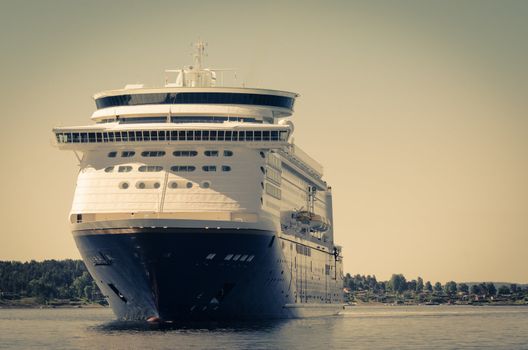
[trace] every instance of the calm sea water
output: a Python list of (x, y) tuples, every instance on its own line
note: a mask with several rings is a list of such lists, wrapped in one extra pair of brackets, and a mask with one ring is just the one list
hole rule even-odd
[(353, 307), (342, 316), (334, 317), (238, 324), (226, 324), (151, 326), (141, 323), (126, 323), (113, 321), (113, 315), (110, 309), (56, 309), (16, 310), (0, 309), (0, 348), (17, 349), (218, 349), (528, 349), (528, 307), (464, 307), (460, 306), (382, 307)]

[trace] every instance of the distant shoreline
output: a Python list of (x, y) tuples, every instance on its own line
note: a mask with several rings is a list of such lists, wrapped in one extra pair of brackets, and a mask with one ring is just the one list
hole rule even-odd
[(64, 300), (60, 299), (50, 300), (42, 303), (35, 300), (35, 298), (24, 298), (17, 300), (4, 300), (0, 301), (0, 310), (3, 309), (62, 309), (85, 308), (93, 309), (94, 308), (106, 308), (109, 306), (96, 302), (90, 302), (75, 300)]
[(76, 306), (70, 305), (52, 306), (43, 304), (39, 305), (35, 304), (36, 305), (0, 305), (0, 310), (17, 309), (87, 309), (106, 308), (110, 308), (107, 306), (103, 306), (99, 304), (92, 304), (80, 305)]
[[(528, 304), (516, 304), (512, 303), (508, 304), (491, 303), (479, 304), (437, 304), (433, 305), (427, 304), (388, 304), (373, 302), (368, 302), (370, 303), (345, 304), (345, 309), (350, 310), (359, 307), (395, 307), (399, 308), (412, 307), (436, 307), (440, 306), (457, 307), (492, 307), (496, 308), (505, 307), (523, 307), (528, 308)], [(82, 304), (78, 305), (74, 304), (63, 304), (59, 305), (41, 304), (0, 304), (0, 310), (28, 309), (106, 309), (110, 307), (96, 303), (89, 303), (87, 304)]]
[(524, 307), (528, 307), (528, 304), (522, 303), (467, 303), (451, 303), (453, 304), (445, 303), (430, 304), (424, 303), (407, 303), (403, 304), (391, 303), (369, 302), (359, 302), (357, 303), (346, 303), (345, 307), (350, 308), (366, 306), (390, 306), (399, 307), (420, 306), (427, 307), (442, 306), (457, 307), (461, 306), (484, 307), (490, 306), (493, 307), (503, 307), (507, 306)]

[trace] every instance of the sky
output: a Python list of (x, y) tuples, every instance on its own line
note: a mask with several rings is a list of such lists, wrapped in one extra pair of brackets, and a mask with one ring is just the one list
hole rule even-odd
[(2, 106), (0, 144), (2, 194), (0, 204), (0, 260), (14, 260), (80, 258), (67, 223), (78, 171), (75, 155), (51, 147), (52, 126), (88, 124), (95, 107), (92, 94), (136, 82), (158, 87), (164, 83), (163, 69), (178, 68), (191, 63), (191, 43), (201, 38), (208, 43), (206, 65), (216, 68), (237, 68), (237, 84), (296, 92), (300, 94), (294, 109), (295, 143), (325, 166), (325, 178), (334, 190), (334, 226), (337, 243), (343, 246), (345, 272), (375, 275), (380, 281), (401, 272), (409, 279), (419, 276), (432, 281), (489, 281), (528, 282), (526, 255), (528, 244), (528, 46), (528, 1), (223, 1), (55, 1), (0, 1), (0, 101)]

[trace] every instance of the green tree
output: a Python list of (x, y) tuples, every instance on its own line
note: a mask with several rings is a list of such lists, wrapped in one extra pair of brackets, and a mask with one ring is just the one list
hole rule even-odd
[(410, 291), (414, 291), (416, 290), (417, 282), (416, 280), (412, 280), (408, 282), (407, 283), (406, 290)]
[(504, 285), (503, 285), (499, 287), (498, 292), (499, 295), (507, 295), (511, 294), (510, 288), (508, 286)]
[(491, 282), (487, 283), (486, 282), (486, 287), (487, 291), (490, 296), (495, 296), (497, 292), (495, 285)]
[(389, 288), (395, 292), (400, 293), (401, 293), (406, 290), (407, 285), (406, 280), (403, 274), (393, 274), (389, 282)]
[(440, 282), (436, 282), (434, 286), (434, 290), (437, 292), (441, 292), (442, 290), (442, 286)]
[(481, 294), (481, 290), (479, 286), (480, 285), (474, 284), (471, 287), (471, 294), (477, 295)]
[(488, 295), (488, 291), (486, 283), (481, 283), (478, 285), (480, 294), (487, 295)]
[(450, 281), (445, 284), (444, 289), (447, 295), (452, 295), (456, 294), (457, 290), (457, 283), (453, 281)]
[(432, 285), (430, 281), (427, 281), (425, 284), (425, 288), (428, 292), (432, 292), (433, 290), (433, 289)]
[(459, 283), (461, 284), (458, 284), (458, 291), (466, 294), (469, 292), (469, 288), (467, 284), (463, 283)]
[(421, 292), (423, 291), (424, 287), (424, 283), (422, 278), (420, 277), (418, 277), (416, 283), (416, 287), (415, 291), (420, 293)]
[(73, 282), (73, 288), (75, 289), (77, 297), (83, 298), (90, 299), (91, 295), (91, 290), (89, 290), (90, 295), (86, 296), (86, 287), (91, 288), (92, 282), (92, 280), (88, 272), (83, 272), (81, 276), (77, 277)]

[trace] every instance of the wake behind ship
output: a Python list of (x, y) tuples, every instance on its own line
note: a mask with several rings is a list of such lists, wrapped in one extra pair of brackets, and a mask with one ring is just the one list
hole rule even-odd
[(97, 109), (90, 118), (96, 123), (86, 126), (53, 128), (57, 148), (74, 151), (80, 167), (70, 218), (73, 236), (87, 268), (120, 320), (244, 320), (299, 317), (336, 314), (343, 308), (341, 247), (334, 245), (331, 188), (322, 179), (323, 167), (292, 143), (293, 124), (289, 121), (297, 93), (272, 90), (215, 86), (218, 70), (202, 68), (204, 43), (195, 44), (194, 65), (169, 72), (178, 74), (174, 82), (166, 82), (163, 88), (146, 88), (142, 85), (127, 85), (124, 89), (105, 91), (94, 95)]

